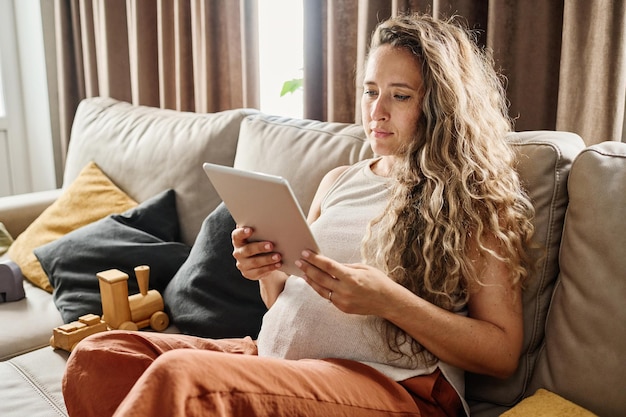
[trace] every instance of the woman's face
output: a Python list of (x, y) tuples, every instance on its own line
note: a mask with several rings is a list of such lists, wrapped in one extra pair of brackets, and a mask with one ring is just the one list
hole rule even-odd
[(403, 146), (410, 142), (416, 135), (418, 120), (421, 114), (422, 100), (423, 95), (421, 70), (418, 59), (408, 50), (387, 45), (382, 45), (371, 52), (366, 67), (364, 77), (364, 93), (361, 102), (363, 125), (373, 151), (378, 155), (394, 157), (399, 155), (402, 151)]

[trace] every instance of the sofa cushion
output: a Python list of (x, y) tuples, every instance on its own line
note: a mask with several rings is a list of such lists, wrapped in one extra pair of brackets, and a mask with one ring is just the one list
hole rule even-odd
[(77, 320), (80, 316), (90, 313), (102, 315), (102, 309), (99, 284), (96, 274), (102, 271), (115, 268), (127, 273), (132, 278), (128, 280), (129, 294), (140, 292), (133, 271), (135, 266), (142, 265), (150, 266), (150, 287), (162, 293), (166, 286), (187, 257), (190, 249), (187, 245), (178, 242), (179, 236), (179, 228), (175, 192), (171, 190), (167, 190), (142, 203), (136, 207), (122, 214), (110, 216), (76, 230), (55, 241), (36, 249), (35, 254), (46, 272), (54, 289), (53, 299), (62, 316), (65, 323)]
[(584, 146), (582, 139), (575, 134), (564, 132), (542, 131), (512, 133), (508, 138), (516, 150), (520, 177), (535, 207), (535, 240), (543, 249), (543, 255), (535, 274), (531, 276), (523, 293), (524, 323), (524, 341), (519, 366), (514, 375), (505, 381), (490, 377), (468, 373), (466, 377), (466, 398), (472, 401), (484, 401), (494, 404), (512, 406), (524, 396), (544, 334), (544, 325), (554, 285), (559, 271), (558, 258), (563, 222), (568, 202), (566, 183), (572, 162)]
[[(25, 298), (12, 302), (0, 303), (0, 362), (48, 345), (52, 333), (52, 329), (63, 324), (63, 320), (52, 299), (51, 294), (27, 281), (24, 281)], [(5, 256), (0, 256), (0, 261), (9, 259)]]
[(626, 195), (626, 144), (618, 142), (604, 142), (585, 149), (573, 163), (568, 183), (570, 201), (565, 221), (560, 258), (561, 271), (547, 319), (545, 345), (540, 355), (532, 381), (531, 389), (546, 388), (602, 416), (624, 415), (626, 400), (623, 389), (626, 378), (626, 362), (623, 357), (626, 350), (626, 260), (626, 223), (625, 219)]
[(361, 125), (313, 121), (258, 114), (243, 119), (234, 166), (238, 168), (282, 176), (288, 180), (305, 214), (308, 213), (310, 205), (319, 183), (326, 173), (337, 166), (348, 165), (373, 156), (370, 146)]
[(54, 350), (48, 346), (4, 362), (0, 362), (0, 391), (3, 395), (0, 404), (0, 415), (4, 417), (46, 417), (55, 416), (59, 417), (68, 416), (62, 394), (62, 378), (67, 358), (69, 354), (61, 350)]
[(175, 275), (163, 294), (166, 310), (175, 326), (183, 333), (212, 338), (222, 338), (250, 336), (256, 338), (260, 329), (262, 317), (266, 310), (260, 295), (258, 283), (244, 278), (236, 267), (236, 263), (232, 253), (231, 233), (236, 225), (223, 202), (204, 221), (201, 230), (188, 258)]
[(39, 216), (24, 232), (19, 235), (7, 252), (10, 258), (20, 266), (23, 276), (34, 284), (50, 292), (52, 288), (47, 276), (33, 252), (35, 248), (55, 240), (70, 232), (113, 213), (120, 213), (137, 205), (136, 201), (131, 198), (114, 184), (109, 178), (95, 163), (87, 161), (75, 179), (71, 182), (58, 199)]
[(204, 219), (221, 201), (202, 170), (202, 162), (209, 162), (228, 165), (233, 164), (241, 120), (256, 110), (241, 109), (209, 114), (185, 112), (134, 105), (109, 98), (96, 98), (83, 99), (78, 108), (73, 123), (64, 176), (64, 185), (69, 183), (77, 176), (80, 167), (92, 159), (124, 190), (137, 201), (141, 202), (166, 189), (175, 189), (177, 197), (177, 205), (180, 218), (182, 242), (192, 245)]

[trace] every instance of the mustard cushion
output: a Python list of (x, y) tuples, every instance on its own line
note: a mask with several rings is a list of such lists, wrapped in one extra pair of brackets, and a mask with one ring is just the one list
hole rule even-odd
[(539, 389), (531, 396), (526, 398), (509, 410), (501, 415), (501, 417), (597, 417), (597, 415), (558, 395), (545, 389)]
[(51, 293), (52, 287), (47, 276), (33, 252), (34, 249), (57, 239), (74, 230), (112, 214), (118, 214), (137, 206), (137, 202), (130, 197), (115, 185), (100, 169), (93, 161), (83, 168), (78, 176), (64, 191), (59, 198), (38, 217), (26, 230), (17, 237), (9, 249), (8, 255), (20, 268), (24, 277), (35, 285)]

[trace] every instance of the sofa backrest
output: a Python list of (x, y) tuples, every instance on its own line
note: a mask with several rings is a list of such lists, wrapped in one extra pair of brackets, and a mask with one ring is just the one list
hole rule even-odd
[(96, 97), (83, 100), (79, 105), (74, 120), (64, 174), (64, 186), (69, 185), (88, 162), (94, 161), (115, 184), (138, 202), (142, 202), (162, 191), (171, 188), (176, 191), (182, 242), (192, 246), (204, 218), (221, 202), (201, 167), (203, 162), (233, 165), (241, 120), (257, 110), (241, 109), (208, 114), (175, 111), (143, 106), (136, 106), (109, 98)]
[(311, 202), (323, 175), (337, 166), (348, 165), (373, 156), (362, 126), (353, 124), (324, 122), (287, 118), (262, 114), (257, 114), (243, 119), (234, 166), (239, 168), (283, 176), (289, 181), (304, 213), (308, 213)]
[(573, 163), (568, 183), (570, 201), (566, 216), (560, 258), (561, 270), (547, 319), (545, 344), (539, 356), (530, 389), (546, 388), (602, 416), (622, 416), (626, 411), (626, 398), (624, 391), (626, 376), (626, 268), (626, 144), (619, 142), (603, 142), (583, 150)]
[(555, 282), (559, 272), (558, 257), (565, 214), (568, 202), (567, 187), (567, 180), (573, 160), (584, 147), (584, 143), (580, 137), (572, 133), (548, 131), (528, 131), (509, 134), (508, 140), (513, 144), (518, 156), (518, 172), (536, 210), (535, 223), (535, 240), (544, 250), (544, 255), (539, 264), (535, 275), (531, 277), (523, 294), (524, 320), (524, 344), (519, 366), (515, 374), (505, 381), (482, 375), (466, 374), (466, 396), (470, 401), (484, 402), (505, 406), (511, 406), (518, 402), (525, 394), (544, 335), (544, 326)]

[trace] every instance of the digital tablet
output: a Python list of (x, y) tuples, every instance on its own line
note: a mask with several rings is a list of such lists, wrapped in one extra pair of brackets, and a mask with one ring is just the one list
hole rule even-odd
[(295, 261), (301, 258), (301, 252), (306, 249), (320, 254), (319, 248), (308, 225), (305, 217), (287, 180), (279, 176), (238, 169), (226, 166), (208, 163), (204, 163), (203, 167), (212, 184), (230, 212), (236, 223), (241, 226), (248, 226), (254, 229), (254, 233), (252, 237), (255, 241), (270, 241), (274, 243), (276, 252), (281, 253), (283, 265), (280, 269), (289, 274), (302, 275), (302, 271), (295, 266)]

